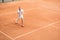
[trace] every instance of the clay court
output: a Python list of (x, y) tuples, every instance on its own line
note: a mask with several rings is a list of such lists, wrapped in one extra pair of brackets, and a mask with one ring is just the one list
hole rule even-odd
[[(60, 0), (23, 0), (21, 1), (17, 1), (4, 3), (0, 3), (0, 40), (60, 40)], [(19, 20), (18, 24), (15, 24), (16, 18), (17, 18), (17, 14), (18, 6), (21, 6), (24, 10), (24, 27), (22, 27), (20, 26), (21, 22)]]

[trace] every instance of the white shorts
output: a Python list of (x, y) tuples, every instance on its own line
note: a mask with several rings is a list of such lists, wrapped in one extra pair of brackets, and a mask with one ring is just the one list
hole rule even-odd
[(23, 15), (20, 15), (19, 18), (23, 18)]

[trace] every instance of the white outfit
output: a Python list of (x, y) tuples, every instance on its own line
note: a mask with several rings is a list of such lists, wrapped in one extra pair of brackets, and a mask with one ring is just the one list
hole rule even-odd
[(23, 9), (19, 10), (18, 11), (18, 18), (16, 19), (16, 23), (18, 23), (18, 21), (21, 17), (23, 20), (23, 11), (24, 13)]
[(23, 11), (24, 13), (23, 9), (19, 10), (18, 11), (18, 16), (19, 18), (23, 18)]

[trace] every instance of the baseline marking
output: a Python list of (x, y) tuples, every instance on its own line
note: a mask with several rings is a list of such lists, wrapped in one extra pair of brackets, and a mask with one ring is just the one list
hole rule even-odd
[(57, 23), (58, 22), (60, 22), (60, 20), (55, 22), (54, 22), (42, 27), (34, 30), (26, 33), (18, 36), (16, 37), (15, 38), (15, 39), (20, 38), (24, 36), (28, 35), (35, 32), (48, 27), (49, 26), (50, 26)]
[(9, 36), (5, 33), (1, 31), (0, 32), (1, 33), (12, 40), (15, 40), (13, 38)]

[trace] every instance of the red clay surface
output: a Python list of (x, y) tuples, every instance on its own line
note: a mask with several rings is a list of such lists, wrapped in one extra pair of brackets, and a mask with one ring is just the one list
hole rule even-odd
[[(60, 40), (60, 2), (59, 4), (60, 1), (58, 0), (54, 0), (56, 1), (52, 0), (48, 1), (49, 0), (39, 0), (41, 1), (37, 0), (26, 0), (22, 1), (13, 2), (5, 3), (1, 3), (0, 6), (0, 33), (1, 37), (0, 35), (0, 40)], [(17, 17), (17, 14), (18, 6), (21, 6), (24, 10), (24, 27), (21, 27), (20, 24), (21, 23), (19, 20), (18, 24), (15, 24), (15, 21)]]

